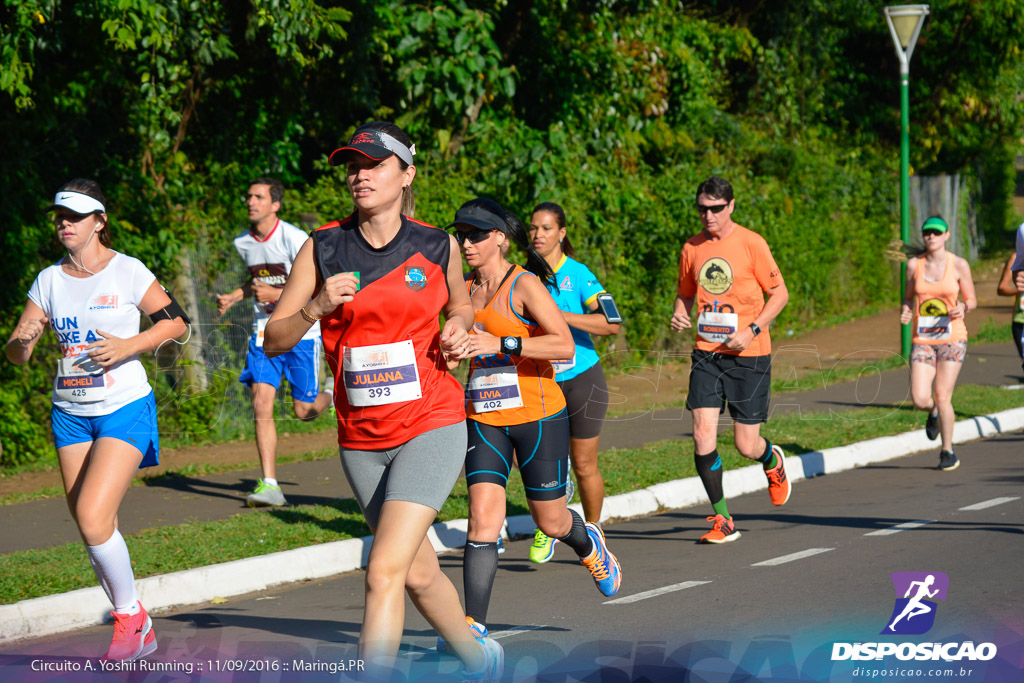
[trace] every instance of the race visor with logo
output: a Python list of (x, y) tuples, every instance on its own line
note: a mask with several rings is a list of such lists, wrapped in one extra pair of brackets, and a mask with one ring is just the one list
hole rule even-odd
[(408, 147), (392, 136), (382, 131), (374, 129), (357, 130), (346, 146), (337, 149), (329, 156), (329, 165), (336, 166), (345, 163), (346, 156), (345, 152), (356, 151), (371, 159), (379, 161), (394, 155), (410, 166), (414, 164), (415, 145)]
[(64, 208), (77, 214), (84, 215), (100, 212), (105, 212), (105, 207), (101, 202), (85, 194), (72, 191), (60, 191), (55, 196), (54, 203), (49, 206), (44, 210), (48, 212), (60, 208)]
[(458, 224), (466, 224), (481, 230), (496, 230), (504, 232), (506, 227), (505, 223), (502, 217), (484, 208), (477, 206), (463, 206), (458, 210), (452, 223), (446, 226), (446, 230)]

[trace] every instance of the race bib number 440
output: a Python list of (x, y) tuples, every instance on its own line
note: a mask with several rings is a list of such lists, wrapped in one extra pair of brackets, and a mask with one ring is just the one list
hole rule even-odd
[(516, 367), (512, 365), (486, 368), (478, 368), (474, 370), (467, 385), (466, 393), (473, 406), (475, 413), (480, 414), (500, 410), (520, 407), (524, 405), (520, 391)]
[(736, 332), (738, 325), (738, 315), (735, 313), (713, 312), (706, 311), (699, 313), (697, 327), (697, 334), (704, 340), (715, 343), (725, 343), (729, 336)]
[(382, 405), (419, 399), (422, 395), (412, 340), (388, 344), (345, 348), (343, 358), (343, 375), (346, 394), (349, 404), (355, 406), (367, 406)]

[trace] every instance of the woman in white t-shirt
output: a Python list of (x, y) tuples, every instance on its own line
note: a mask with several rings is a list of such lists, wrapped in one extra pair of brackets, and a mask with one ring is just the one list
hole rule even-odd
[[(151, 619), (138, 601), (128, 549), (116, 526), (117, 510), (137, 469), (157, 464), (159, 451), (155, 400), (139, 356), (185, 333), (184, 315), (141, 261), (112, 250), (104, 197), (96, 181), (77, 178), (64, 185), (47, 211), (53, 211), (56, 234), (68, 255), (38, 275), (28, 295), (27, 305), (6, 347), (7, 358), (14, 364), (26, 364), (47, 325), (56, 333), (64, 357), (59, 359), (53, 393), (52, 426), (69, 509), (77, 524), (99, 582), (114, 606), (114, 636), (104, 659), (133, 660), (157, 649)], [(139, 332), (140, 309), (156, 323), (143, 333)]]

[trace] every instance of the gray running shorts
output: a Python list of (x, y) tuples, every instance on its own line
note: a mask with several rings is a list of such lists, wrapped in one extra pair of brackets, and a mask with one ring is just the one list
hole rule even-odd
[(339, 448), (342, 465), (368, 524), (376, 528), (383, 502), (393, 500), (414, 502), (439, 510), (449, 495), (464, 465), (467, 445), (467, 423), (462, 422), (428, 431), (396, 447), (378, 450), (362, 450)]

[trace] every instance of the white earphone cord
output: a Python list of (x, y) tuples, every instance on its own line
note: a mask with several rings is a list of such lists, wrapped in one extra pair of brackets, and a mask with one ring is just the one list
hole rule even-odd
[[(74, 264), (91, 275), (95, 275), (97, 274), (84, 266), (84, 256), (83, 259), (83, 263), (81, 264), (76, 260), (70, 251), (67, 251), (68, 255)], [(90, 234), (90, 236), (82, 248), (82, 252), (84, 252), (99, 226), (97, 220), (97, 223)]]

